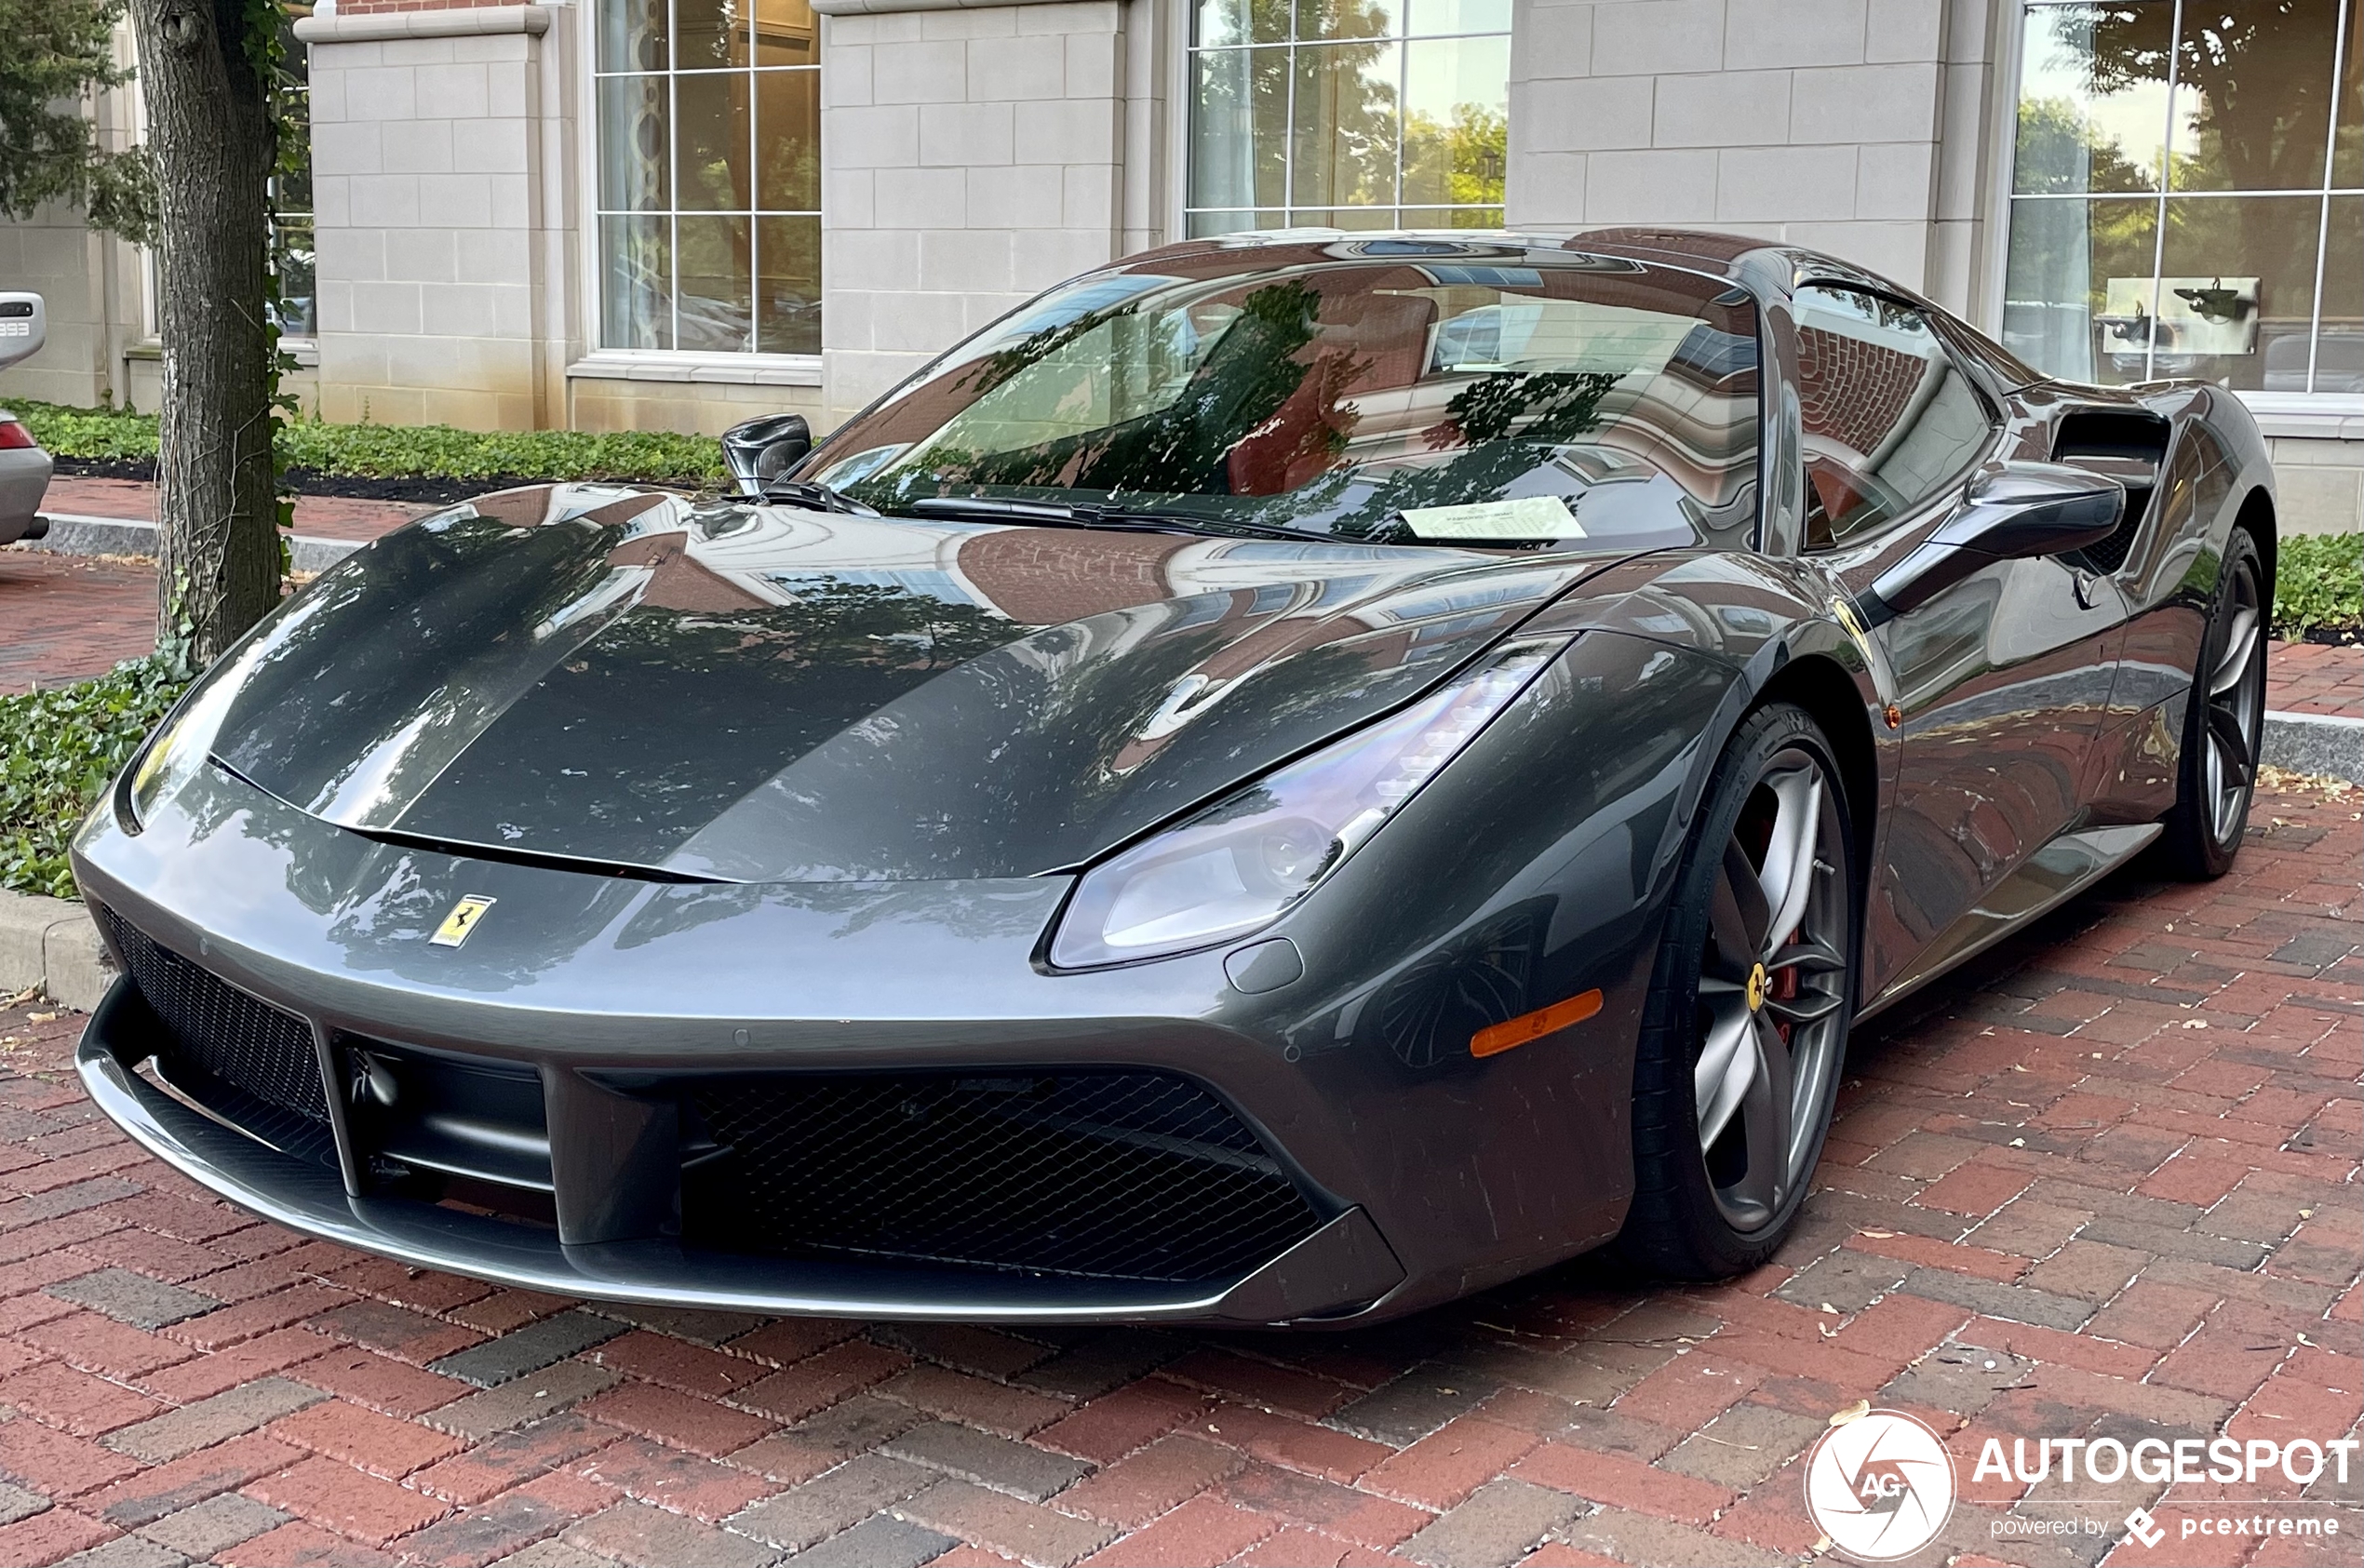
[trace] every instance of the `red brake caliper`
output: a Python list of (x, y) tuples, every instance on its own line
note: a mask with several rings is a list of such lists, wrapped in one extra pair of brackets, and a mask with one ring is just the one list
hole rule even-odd
[[(1770, 976), (1766, 995), (1773, 999), (1787, 1000), (1795, 998), (1799, 990), (1799, 970), (1794, 965), (1781, 968)], [(1776, 1026), (1785, 1044), (1790, 1040), (1792, 1026), (1789, 1023), (1777, 1020)]]

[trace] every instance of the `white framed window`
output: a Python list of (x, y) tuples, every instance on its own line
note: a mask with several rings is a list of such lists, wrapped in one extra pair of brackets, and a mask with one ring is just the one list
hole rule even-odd
[(820, 105), (817, 19), (806, 0), (597, 0), (592, 78), (596, 117), (597, 342), (602, 350), (817, 356), (821, 344)]
[(1189, 137), (1184, 217), (1193, 236), (1259, 228), (1325, 226), (1351, 229), (1498, 227), (1502, 223), (1511, 0), (1196, 0), (1189, 49)]
[(289, 161), (292, 167), (275, 171), (270, 180), (272, 263), (280, 287), (275, 315), (283, 341), (293, 346), (316, 340), (317, 333), (314, 200), (313, 196), (308, 47), (294, 35), (294, 22), (313, 13), (310, 4), (286, 4), (281, 7), (281, 40), (287, 72), (286, 132), (295, 141), (298, 156)]
[(2364, 0), (2021, 0), (2016, 116), (2001, 337), (2037, 368), (2075, 379), (2119, 383), (2167, 376), (2204, 378), (2245, 394), (2364, 396)]

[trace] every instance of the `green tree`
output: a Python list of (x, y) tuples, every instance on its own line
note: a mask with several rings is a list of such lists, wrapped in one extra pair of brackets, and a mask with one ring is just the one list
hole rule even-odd
[(2115, 139), (2104, 139), (2073, 102), (2060, 98), (2024, 100), (2020, 108), (2016, 131), (2016, 167), (2019, 191), (2024, 194), (2141, 193), (2151, 188), (2151, 176), (2129, 161)]
[(87, 94), (126, 82), (131, 74), (116, 65), (110, 45), (128, 0), (0, 0), (0, 215), (23, 220), (45, 202), (62, 201), (81, 205), (94, 226), (139, 242), (149, 238), (154, 215), (154, 194), (143, 151), (105, 151), (87, 110)]
[[(1508, 135), (1507, 116), (1499, 110), (1478, 103), (1456, 103), (1445, 122), (1425, 113), (1407, 113), (1404, 134), (1404, 203), (1408, 207), (1448, 204), (1456, 206), (1499, 205), (1504, 199)], [(1468, 216), (1471, 226), (1491, 226), (1499, 222), (1498, 214), (1472, 215)]]
[[(2331, 63), (2338, 10), (2336, 0), (2246, 0), (2243, 5), (2185, 7), (2174, 67), (2178, 94), (2194, 108), (2196, 147), (2179, 148), (2178, 189), (2267, 190), (2304, 187), (2320, 179), (2331, 90)], [(2080, 8), (2064, 13), (2057, 24), (2068, 43), (2068, 30), (2090, 25), (2091, 81), (2102, 94), (2165, 81), (2168, 7), (2120, 5), (2087, 16)]]

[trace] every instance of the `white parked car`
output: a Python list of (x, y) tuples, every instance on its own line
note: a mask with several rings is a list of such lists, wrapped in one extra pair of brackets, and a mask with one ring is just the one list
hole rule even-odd
[[(52, 460), (11, 412), (0, 407), (0, 545), (42, 535), (47, 529), (37, 513), (53, 469)], [(37, 353), (46, 339), (46, 314), (42, 297), (30, 292), (0, 292), (0, 369)]]

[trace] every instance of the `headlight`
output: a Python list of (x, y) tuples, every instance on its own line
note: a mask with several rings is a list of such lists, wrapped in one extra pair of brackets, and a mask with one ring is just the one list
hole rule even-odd
[(125, 795), (134, 823), (143, 826), (154, 811), (182, 787), (205, 762), (240, 684), (230, 670), (222, 670), (169, 717), (142, 753)]
[(1564, 637), (1513, 642), (1403, 711), (1246, 785), (1198, 814), (1126, 850), (1084, 874), (1053, 939), (1049, 958), (1056, 968), (1081, 968), (1176, 954), (1239, 937), (1278, 918), (1334, 871), (1516, 696), (1571, 639)]

